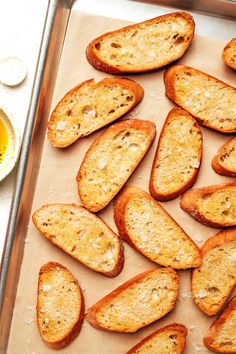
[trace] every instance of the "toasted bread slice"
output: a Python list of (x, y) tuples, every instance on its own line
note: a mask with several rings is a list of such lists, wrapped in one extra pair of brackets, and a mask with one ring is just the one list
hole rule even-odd
[(220, 353), (236, 353), (236, 334), (235, 336), (236, 330), (236, 296), (234, 296), (228, 304), (221, 315), (216, 319), (204, 338), (204, 343), (207, 348), (215, 352)]
[(212, 167), (215, 171), (218, 174), (232, 177), (236, 177), (236, 136), (228, 141), (221, 147), (212, 161)]
[(196, 118), (199, 124), (223, 133), (231, 133), (236, 132), (236, 88), (233, 87), (223, 82), (218, 79), (196, 69), (183, 65), (174, 65), (165, 72), (164, 79), (167, 97), (186, 110)]
[(215, 227), (228, 227), (236, 225), (236, 182), (226, 184), (216, 185), (195, 189), (190, 190), (186, 192), (181, 196), (180, 203), (181, 208), (189, 214), (200, 222), (208, 226)]
[(102, 127), (110, 123), (124, 115), (136, 106), (142, 100), (144, 93), (143, 88), (137, 83), (129, 79), (123, 78), (106, 78), (96, 84), (93, 79), (83, 82), (68, 92), (56, 106), (51, 115), (48, 125), (48, 137), (54, 146), (62, 148), (70, 145), (80, 138), (88, 135)]
[(177, 296), (179, 280), (176, 272), (170, 268), (162, 268), (156, 270), (148, 271), (138, 275), (125, 283), (106, 296), (88, 309), (86, 318), (93, 327), (107, 331), (132, 333), (145, 326), (161, 318), (173, 309)]
[(112, 32), (106, 33), (93, 40), (88, 46), (86, 51), (87, 59), (96, 69), (109, 73), (133, 73), (150, 71), (164, 66), (182, 57), (190, 45), (193, 39), (195, 26), (193, 18), (190, 14), (183, 12), (176, 12), (161, 16), (136, 24), (119, 29)]
[(91, 213), (83, 207), (72, 204), (49, 204), (41, 207), (34, 213), (32, 218), (35, 225), (42, 235), (46, 237), (50, 241), (71, 256), (91, 269), (104, 275), (110, 277), (114, 277), (121, 271), (123, 264), (123, 247), (120, 238), (109, 228), (107, 224), (98, 217)]
[(37, 309), (37, 323), (42, 338), (47, 346), (54, 349), (60, 349), (68, 345), (79, 333), (84, 317), (84, 299), (78, 283), (70, 271), (60, 264), (59, 263), (49, 262), (42, 266), (39, 273), (38, 286)]
[(180, 324), (170, 324), (156, 331), (150, 335), (145, 338), (140, 342), (128, 351), (126, 354), (152, 354), (150, 353), (157, 354), (182, 354), (185, 347), (186, 341), (186, 337), (188, 333), (187, 329), (184, 325)]
[(224, 47), (222, 55), (222, 60), (223, 58), (224, 63), (233, 69), (236, 70), (236, 38), (234, 38)]
[(202, 254), (202, 264), (200, 267), (193, 270), (191, 283), (192, 285), (192, 295), (195, 302), (199, 309), (210, 316), (214, 315), (222, 308), (236, 285), (236, 228), (233, 229), (219, 232), (214, 236), (208, 239), (203, 246), (201, 250)]
[(114, 214), (115, 220), (120, 236), (132, 246), (132, 247), (151, 260), (161, 265), (171, 267), (177, 269), (183, 269), (201, 266), (201, 256), (199, 248), (195, 244), (177, 223), (172, 218), (150, 195), (138, 188), (134, 187), (125, 187), (114, 203)]
[(163, 127), (159, 140), (152, 168), (149, 187), (151, 195), (156, 199), (162, 201), (174, 199), (193, 185), (197, 177), (201, 162), (202, 152), (202, 136), (200, 128), (195, 119), (187, 112), (179, 108), (174, 108), (169, 113)]
[(81, 200), (89, 211), (96, 212), (104, 208), (119, 191), (139, 164), (147, 152), (155, 137), (156, 132), (154, 123), (148, 121), (144, 121), (136, 119), (132, 119), (119, 122), (110, 127), (101, 135), (95, 140), (85, 155), (77, 176), (78, 189)]

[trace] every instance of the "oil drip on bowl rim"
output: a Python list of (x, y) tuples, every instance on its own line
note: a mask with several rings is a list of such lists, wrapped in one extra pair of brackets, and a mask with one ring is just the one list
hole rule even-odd
[(15, 166), (18, 159), (20, 148), (20, 136), (15, 122), (13, 118), (10, 114), (5, 112), (0, 105), (0, 182), (12, 171)]

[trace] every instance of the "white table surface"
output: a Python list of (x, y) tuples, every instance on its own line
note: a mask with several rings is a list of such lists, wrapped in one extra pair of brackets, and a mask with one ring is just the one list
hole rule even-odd
[[(31, 94), (36, 65), (45, 18), (48, 0), (1, 0), (0, 5), (0, 58), (9, 55), (17, 56), (25, 61), (27, 66), (28, 74), (27, 78), (23, 84), (16, 88), (10, 88), (0, 85), (0, 106), (4, 107), (7, 112), (11, 112), (17, 123), (21, 135), (22, 137)], [(174, 10), (154, 5), (140, 3), (130, 0), (78, 0), (74, 6), (75, 9), (93, 13), (100, 15), (114, 17), (134, 21), (140, 21), (149, 18), (154, 17)], [(199, 34), (222, 39), (231, 39), (236, 34), (236, 26), (235, 22), (222, 20), (222, 19), (196, 14), (194, 16), (196, 22), (197, 28), (196, 32)], [(13, 171), (10, 176), (0, 183), (0, 260), (4, 243), (11, 201), (12, 199), (15, 180), (15, 171)]]

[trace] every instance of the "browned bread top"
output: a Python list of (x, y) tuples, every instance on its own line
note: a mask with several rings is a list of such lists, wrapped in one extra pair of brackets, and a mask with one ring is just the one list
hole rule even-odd
[(223, 58), (224, 63), (233, 69), (236, 70), (236, 38), (234, 38), (224, 47), (222, 55), (222, 60)]
[(215, 352), (220, 353), (225, 353), (230, 354), (228, 353), (236, 354), (236, 334), (235, 336), (236, 330), (236, 296), (234, 296), (228, 304), (221, 315), (216, 319), (208, 331), (204, 339), (204, 343), (207, 348)]
[(150, 192), (155, 199), (162, 201), (170, 200), (175, 198), (193, 185), (197, 177), (201, 162), (202, 152), (202, 136), (200, 128), (195, 119), (187, 112), (179, 108), (174, 108), (169, 113), (162, 129), (152, 168), (150, 179)]
[(236, 136), (228, 141), (220, 148), (215, 156), (212, 161), (212, 167), (215, 171), (218, 174), (227, 176), (236, 177)]
[(122, 28), (102, 35), (92, 41), (88, 46), (86, 51), (87, 59), (96, 69), (110, 73), (133, 73), (149, 71), (159, 68), (172, 62), (183, 56), (191, 43), (194, 35), (195, 24), (193, 18), (190, 14), (183, 12), (176, 12), (157, 17), (143, 22)]
[(210, 316), (214, 315), (222, 308), (236, 285), (236, 228), (218, 232), (216, 235), (208, 239), (204, 244), (201, 250), (202, 254), (202, 264), (200, 267), (193, 270), (191, 283), (193, 299), (200, 310)]
[(78, 189), (81, 201), (90, 211), (95, 212), (104, 208), (119, 191), (144, 157), (155, 137), (155, 124), (151, 122), (136, 119), (125, 120), (115, 124), (110, 127), (101, 135), (95, 140), (88, 150), (80, 167), (77, 177)]
[(69, 91), (60, 101), (54, 109), (48, 123), (48, 137), (54, 146), (62, 148), (70, 145), (80, 138), (88, 135), (102, 127), (121, 117), (132, 109), (142, 100), (144, 93), (143, 88), (137, 83), (132, 80), (124, 78), (106, 78), (97, 83), (93, 79), (83, 82)]
[(34, 223), (43, 236), (44, 236), (55, 245), (59, 247), (68, 254), (88, 267), (93, 270), (107, 276), (112, 277), (116, 276), (121, 270), (123, 265), (123, 247), (120, 239), (108, 226), (102, 219), (91, 213), (83, 207), (72, 204), (47, 204), (35, 211), (32, 217)]
[(83, 296), (77, 281), (68, 269), (58, 263), (50, 262), (42, 266), (39, 273), (38, 286), (37, 309), (37, 323), (42, 338), (47, 346), (54, 349), (60, 349), (68, 345), (79, 333), (84, 317), (84, 303)]
[(124, 188), (114, 202), (114, 217), (119, 233), (123, 239), (129, 243), (132, 247), (151, 260), (161, 265), (171, 267), (177, 269), (183, 269), (197, 267), (201, 264), (201, 255), (198, 247), (184, 231), (162, 207), (149, 194), (138, 188), (129, 186)]
[(213, 227), (227, 227), (236, 225), (236, 182), (234, 182), (225, 184), (209, 186), (190, 190), (184, 193), (181, 197), (180, 204), (181, 208), (203, 224)]
[(120, 286), (88, 309), (86, 318), (93, 327), (109, 331), (130, 333), (135, 332), (139, 329), (159, 319), (164, 316), (173, 309), (177, 296), (179, 280), (176, 272), (170, 268), (162, 268), (156, 270), (148, 271), (138, 275)]
[(236, 88), (229, 85), (223, 82), (218, 79), (196, 69), (183, 65), (174, 65), (165, 71), (164, 79), (167, 97), (186, 110), (196, 118), (200, 124), (220, 132), (227, 133), (236, 132)]
[(166, 326), (158, 330), (146, 337), (127, 352), (126, 354), (182, 354), (185, 347), (186, 341), (186, 337), (188, 333), (187, 329), (184, 325), (180, 324), (175, 324), (175, 323)]

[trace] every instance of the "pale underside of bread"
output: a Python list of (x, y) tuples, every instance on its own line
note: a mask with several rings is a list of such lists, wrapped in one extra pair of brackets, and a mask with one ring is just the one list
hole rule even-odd
[(88, 46), (86, 50), (86, 54), (88, 61), (97, 69), (109, 73), (133, 73), (150, 71), (164, 66), (182, 57), (190, 45), (193, 39), (195, 26), (193, 18), (190, 14), (183, 12), (175, 12), (119, 29), (112, 32), (106, 33), (93, 40)]
[(136, 187), (129, 186), (124, 188), (114, 202), (114, 218), (120, 235), (129, 245), (154, 262), (163, 266), (171, 267), (175, 269), (184, 269), (201, 266), (201, 255), (198, 247), (184, 231), (164, 209), (147, 193)]
[(169, 113), (163, 127), (159, 140), (152, 168), (149, 187), (151, 195), (157, 200), (164, 201), (174, 199), (193, 185), (197, 177), (201, 163), (202, 153), (202, 136), (200, 128), (195, 119), (187, 112), (179, 108), (174, 108)]
[(236, 132), (236, 88), (229, 85), (216, 78), (198, 70), (184, 65), (175, 65), (166, 70), (164, 77), (165, 87), (167, 97), (194, 116), (197, 120), (199, 124), (220, 132), (227, 133), (231, 133)]
[(212, 161), (212, 167), (217, 174), (233, 177), (236, 177), (236, 138), (234, 137), (228, 141), (221, 147)]
[(223, 58), (224, 63), (233, 69), (236, 70), (236, 38), (234, 38), (224, 47), (222, 55), (222, 60)]
[(121, 270), (123, 266), (123, 246), (119, 237), (110, 229), (106, 223), (95, 215), (91, 213), (83, 207), (72, 204), (47, 204), (35, 211), (32, 218), (35, 225), (43, 236), (74, 258), (89, 268), (106, 276), (113, 277), (117, 275)]
[(143, 89), (139, 84), (132, 80), (124, 78), (106, 78), (97, 83), (93, 79), (83, 82), (68, 92), (60, 101), (52, 112), (48, 125), (48, 138), (54, 146), (62, 148), (70, 145), (80, 138), (86, 136), (110, 123), (124, 115), (136, 106), (143, 98), (144, 93)]
[(223, 184), (204, 187), (190, 190), (186, 192), (181, 196), (180, 203), (181, 208), (187, 212), (191, 216), (203, 224), (213, 227), (228, 227), (236, 225), (236, 181), (231, 183)]
[(204, 339), (204, 343), (207, 348), (215, 352), (220, 353), (228, 353), (236, 354), (236, 334), (235, 336), (236, 330), (236, 296), (234, 296), (225, 308), (223, 312), (214, 322), (208, 331)]
[(96, 328), (108, 331), (117, 332), (132, 333), (163, 317), (172, 310), (175, 304), (177, 296), (179, 280), (176, 272), (170, 268), (163, 268), (156, 270), (148, 271), (138, 275), (120, 286), (88, 309), (86, 318), (91, 325)]
[(42, 338), (47, 346), (53, 349), (60, 349), (68, 345), (79, 333), (84, 317), (84, 299), (78, 283), (70, 271), (60, 264), (53, 262), (49, 262), (42, 266), (39, 273), (38, 286), (37, 309), (37, 323)]
[(186, 341), (186, 337), (188, 333), (187, 329), (184, 325), (175, 323), (166, 326), (156, 331), (150, 335), (146, 337), (127, 352), (126, 354), (181, 354), (185, 347)]
[(78, 189), (81, 201), (89, 211), (96, 212), (104, 208), (113, 198), (119, 191), (139, 164), (147, 152), (155, 137), (156, 132), (154, 123), (148, 121), (144, 121), (136, 119), (125, 120), (115, 124), (110, 127), (101, 135), (96, 139), (90, 147), (85, 156), (80, 167), (77, 177)]
[(202, 264), (200, 267), (193, 270), (191, 282), (192, 294), (194, 300), (199, 309), (210, 316), (214, 315), (221, 310), (234, 288), (236, 283), (236, 228), (220, 232), (206, 241), (201, 250), (202, 254)]

